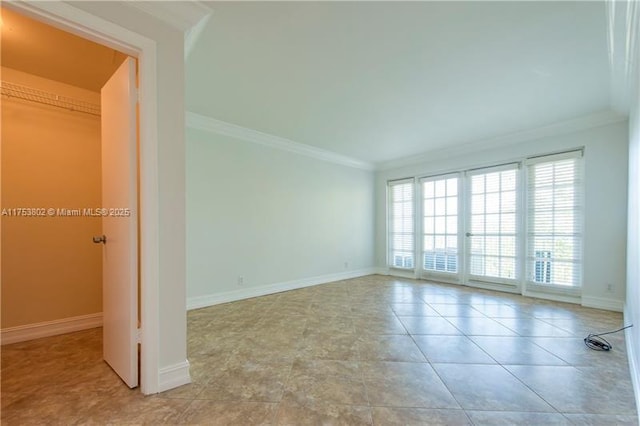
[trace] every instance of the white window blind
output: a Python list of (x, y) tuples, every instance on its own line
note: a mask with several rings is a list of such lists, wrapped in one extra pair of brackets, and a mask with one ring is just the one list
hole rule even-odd
[(388, 227), (389, 231), (388, 240), (389, 256), (388, 263), (390, 267), (412, 269), (414, 268), (414, 185), (413, 180), (389, 181), (389, 196), (388, 213), (389, 223)]
[(582, 150), (569, 153), (540, 157), (527, 160), (527, 234), (527, 284), (553, 286), (567, 288), (579, 288), (582, 284), (582, 253), (583, 191)]
[(422, 179), (423, 222), (422, 226), (423, 236), (423, 269), (427, 271), (453, 273), (459, 273), (458, 230), (459, 209), (458, 204), (459, 180), (458, 175), (449, 175)]

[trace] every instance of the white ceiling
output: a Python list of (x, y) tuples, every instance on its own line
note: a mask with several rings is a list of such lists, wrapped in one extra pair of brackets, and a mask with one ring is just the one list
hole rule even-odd
[(611, 80), (608, 62), (605, 2), (473, 2), (211, 2), (213, 13), (187, 60), (186, 105), (189, 111), (365, 161), (377, 163), (539, 127), (610, 109)]

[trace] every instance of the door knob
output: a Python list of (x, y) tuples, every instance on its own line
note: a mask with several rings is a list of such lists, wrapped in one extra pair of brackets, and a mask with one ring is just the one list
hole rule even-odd
[(93, 236), (93, 243), (100, 244), (98, 243), (106, 244), (106, 240), (107, 240), (105, 235), (100, 235), (102, 236)]

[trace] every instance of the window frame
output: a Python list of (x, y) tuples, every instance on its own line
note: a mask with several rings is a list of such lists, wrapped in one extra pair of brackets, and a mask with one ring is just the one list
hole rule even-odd
[[(387, 268), (403, 271), (410, 271), (412, 272), (416, 270), (416, 187), (415, 178), (404, 178), (402, 179), (396, 179), (387, 181), (387, 223), (386, 238), (387, 242), (386, 253), (386, 258)], [(394, 218), (393, 211), (394, 204), (392, 187), (405, 184), (411, 184), (411, 201), (412, 215), (411, 219), (412, 225), (412, 249), (411, 253), (412, 259), (412, 267), (408, 267), (396, 266), (393, 259), (394, 255), (393, 238), (393, 222)]]
[[(523, 253), (521, 247), (521, 243), (523, 236), (521, 224), (523, 208), (522, 210), (523, 188), (522, 169), (521, 162), (516, 161), (491, 166), (474, 168), (465, 171), (465, 186), (464, 190), (465, 202), (465, 209), (464, 213), (465, 223), (465, 274), (464, 281), (471, 283), (495, 284), (500, 285), (507, 286), (513, 289), (518, 289), (521, 285), (523, 273), (522, 268), (522, 261)], [(511, 171), (515, 170), (515, 231), (513, 235), (515, 240), (514, 269), (514, 278), (507, 278), (482, 275), (474, 275), (471, 271), (471, 238), (473, 237), (472, 226), (472, 199), (473, 195), (472, 184), (472, 178), (475, 176), (499, 172)], [(501, 190), (498, 194), (502, 194)], [(486, 216), (487, 213), (482, 213)]]
[[(464, 202), (463, 193), (463, 186), (464, 174), (459, 172), (422, 176), (417, 179), (417, 201), (418, 207), (416, 216), (417, 224), (417, 259), (421, 260), (417, 268), (420, 277), (433, 279), (444, 282), (460, 284), (464, 275), (463, 253), (464, 249), (464, 227), (463, 206)], [(457, 272), (430, 270), (424, 269), (424, 255), (425, 251), (424, 242), (424, 194), (424, 183), (450, 179), (453, 178), (458, 178), (457, 191)]]
[[(525, 160), (524, 174), (526, 199), (525, 204), (526, 212), (524, 220), (525, 242), (524, 240), (525, 251), (522, 261), (524, 270), (523, 285), (526, 293), (548, 293), (571, 296), (580, 296), (584, 282), (584, 274), (585, 206), (585, 181), (584, 148), (557, 153), (530, 157)], [(575, 179), (578, 183), (573, 186), (580, 208), (578, 217), (574, 220), (575, 234), (579, 236), (579, 240), (574, 251), (578, 250), (579, 256), (576, 269), (579, 275), (577, 285), (570, 286), (554, 283), (541, 283), (530, 280), (531, 273), (535, 270), (535, 264), (530, 261), (535, 261), (530, 252), (533, 242), (533, 236), (530, 228), (532, 220), (529, 204), (532, 196), (530, 191), (531, 167), (537, 164), (560, 162), (569, 159), (576, 159)]]

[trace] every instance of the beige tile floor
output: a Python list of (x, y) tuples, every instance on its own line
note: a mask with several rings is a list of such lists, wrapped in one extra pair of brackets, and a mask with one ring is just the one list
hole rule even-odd
[(101, 329), (96, 329), (2, 347), (1, 398), (2, 425), (59, 424), (195, 424), (243, 425), (264, 424), (293, 425), (369, 424), (462, 425), (546, 425), (555, 424), (602, 425), (638, 424), (622, 332), (611, 337), (612, 352), (595, 352), (586, 348), (581, 340), (589, 331), (615, 329), (622, 325), (621, 314), (488, 291), (372, 275), (188, 312), (188, 350), (193, 383), (159, 395), (144, 397), (136, 390), (128, 390), (101, 360)]

